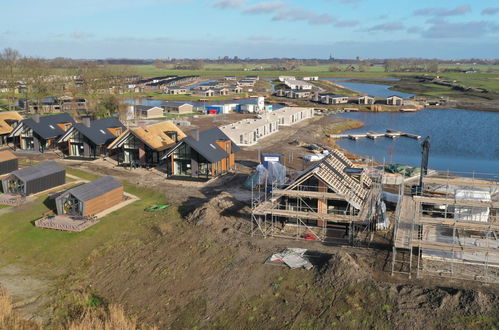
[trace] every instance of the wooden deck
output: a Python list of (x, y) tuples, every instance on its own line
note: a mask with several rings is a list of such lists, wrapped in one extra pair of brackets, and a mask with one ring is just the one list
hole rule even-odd
[(35, 226), (39, 228), (51, 229), (67, 231), (76, 232), (80, 232), (92, 226), (100, 221), (100, 219), (95, 217), (88, 218), (78, 217), (63, 215), (56, 215), (42, 218), (35, 221)]

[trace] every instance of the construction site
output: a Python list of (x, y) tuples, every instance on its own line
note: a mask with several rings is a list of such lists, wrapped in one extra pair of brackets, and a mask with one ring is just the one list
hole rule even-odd
[[(354, 163), (339, 151), (333, 149), (320, 162), (295, 176), (285, 176), (280, 168), (271, 163), (252, 178), (252, 209), (253, 235), (300, 240), (319, 241), (326, 245), (338, 244), (369, 247), (376, 231), (393, 230), (391, 274), (403, 274), (409, 277), (433, 276), (493, 283), (499, 283), (499, 177), (490, 175), (486, 177), (471, 173), (454, 174), (429, 171), (424, 166), (420, 175), (409, 177), (397, 174), (385, 173), (383, 165)], [(387, 193), (393, 196), (390, 204), (383, 196)]]

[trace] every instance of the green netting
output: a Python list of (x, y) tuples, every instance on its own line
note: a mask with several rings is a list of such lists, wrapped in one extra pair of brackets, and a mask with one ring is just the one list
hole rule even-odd
[(167, 208), (171, 205), (169, 204), (156, 204), (146, 208), (145, 211), (150, 212), (154, 212), (162, 210)]

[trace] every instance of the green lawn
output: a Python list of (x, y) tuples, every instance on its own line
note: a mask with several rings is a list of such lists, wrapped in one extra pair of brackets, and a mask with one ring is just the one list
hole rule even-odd
[[(27, 205), (22, 210), (0, 215), (0, 259), (9, 262), (17, 262), (27, 265), (60, 269), (65, 268), (71, 264), (75, 264), (90, 256), (94, 249), (111, 246), (122, 242), (140, 238), (141, 233), (145, 233), (144, 228), (149, 228), (156, 223), (172, 217), (178, 217), (176, 209), (172, 208), (154, 213), (149, 213), (142, 211), (147, 207), (153, 204), (165, 202), (163, 194), (135, 187), (125, 183), (126, 191), (138, 196), (140, 200), (103, 218), (101, 222), (81, 233), (75, 233), (35, 228), (32, 222), (41, 217), (43, 213), (56, 207), (52, 201), (47, 200), (48, 194), (39, 197), (33, 204)], [(68, 168), (68, 173), (90, 180), (97, 178), (97, 176)]]

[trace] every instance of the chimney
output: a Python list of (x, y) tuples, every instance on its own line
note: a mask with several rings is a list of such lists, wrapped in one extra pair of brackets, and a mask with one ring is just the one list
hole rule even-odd
[(84, 116), (80, 119), (82, 119), (82, 124), (87, 127), (90, 127), (91, 125), (91, 123), (90, 116)]
[(40, 121), (40, 115), (39, 113), (35, 113), (32, 118), (36, 123), (39, 123)]
[(193, 138), (197, 141), (199, 141), (199, 128), (195, 128), (192, 132), (191, 134)]

